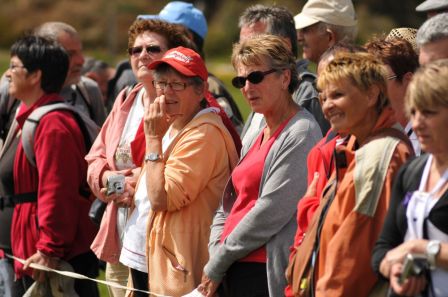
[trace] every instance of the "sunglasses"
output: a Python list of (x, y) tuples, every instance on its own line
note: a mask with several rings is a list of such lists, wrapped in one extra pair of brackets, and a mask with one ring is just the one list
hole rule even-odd
[(236, 88), (242, 88), (246, 85), (246, 80), (253, 84), (257, 84), (261, 83), (266, 75), (273, 73), (277, 71), (277, 69), (270, 69), (272, 70), (264, 71), (265, 72), (260, 71), (256, 71), (252, 72), (245, 77), (241, 76), (237, 76), (232, 79), (232, 85)]
[(144, 48), (148, 54), (154, 54), (161, 53), (162, 50), (160, 46), (156, 45), (149, 45), (147, 46), (139, 46), (128, 48), (128, 51), (129, 55), (140, 55), (143, 50)]

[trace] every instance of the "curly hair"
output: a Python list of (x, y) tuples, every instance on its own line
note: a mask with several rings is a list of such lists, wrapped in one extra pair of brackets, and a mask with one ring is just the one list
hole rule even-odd
[(188, 34), (184, 26), (168, 23), (164, 21), (156, 19), (149, 19), (147, 20), (136, 20), (130, 27), (128, 31), (128, 47), (130, 48), (133, 46), (136, 39), (139, 35), (145, 32), (151, 32), (156, 33), (160, 35), (166, 39), (168, 49), (173, 48), (180, 46), (190, 48), (197, 51), (197, 49), (193, 42), (188, 38)]

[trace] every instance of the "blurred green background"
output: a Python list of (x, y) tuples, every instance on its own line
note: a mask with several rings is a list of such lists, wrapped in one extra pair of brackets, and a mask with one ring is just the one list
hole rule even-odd
[[(0, 72), (4, 73), (9, 62), (9, 48), (16, 38), (40, 24), (46, 21), (63, 21), (72, 25), (79, 31), (84, 44), (85, 54), (105, 61), (112, 65), (126, 57), (127, 39), (127, 30), (138, 14), (157, 14), (169, 1), (131, 0), (2, 0), (2, 8), (0, 12)], [(193, 3), (204, 12), (208, 21), (209, 29), (205, 44), (206, 59), (209, 70), (223, 80), (238, 102), (244, 116), (248, 114), (249, 110), (239, 91), (230, 86), (230, 80), (234, 73), (229, 61), (232, 43), (238, 39), (238, 17), (244, 9), (253, 4), (260, 3), (270, 5), (275, 4), (287, 7), (295, 16), (307, 1), (301, 0), (255, 1), (237, 0), (198, 0), (196, 1), (185, 1)], [(415, 12), (415, 7), (423, 0), (402, 0), (398, 1), (382, 0), (354, 0), (359, 22), (358, 43), (362, 43), (375, 34), (381, 34), (388, 33), (393, 27), (411, 27), (418, 28), (426, 16)]]

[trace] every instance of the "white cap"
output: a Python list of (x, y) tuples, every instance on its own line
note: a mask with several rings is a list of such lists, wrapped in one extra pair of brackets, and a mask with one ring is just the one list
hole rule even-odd
[(328, 24), (348, 27), (357, 25), (356, 16), (353, 4), (351, 0), (309, 0), (305, 5), (300, 13), (294, 17), (295, 25), (296, 29), (302, 29), (312, 25), (318, 22), (323, 22)]
[(447, 9), (448, 7), (448, 1), (446, 0), (426, 0), (416, 7), (416, 11), (421, 12), (426, 12), (434, 10), (438, 10)]

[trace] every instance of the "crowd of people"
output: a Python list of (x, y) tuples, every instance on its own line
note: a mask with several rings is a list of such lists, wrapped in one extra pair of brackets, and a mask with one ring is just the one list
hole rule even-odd
[[(136, 296), (274, 297), (287, 296), (448, 296), (448, 222), (443, 211), (448, 204), (448, 140), (444, 134), (448, 119), (448, 0), (426, 0), (415, 9), (428, 15), (420, 28), (395, 28), (386, 36), (377, 35), (362, 45), (355, 44), (358, 23), (352, 0), (309, 0), (295, 17), (285, 7), (256, 4), (247, 8), (239, 18), (240, 38), (233, 46), (231, 62), (236, 74), (231, 84), (240, 91), (252, 110), (245, 124), (237, 105), (223, 83), (206, 69), (203, 47), (207, 33), (207, 22), (202, 12), (189, 2), (171, 1), (156, 15), (139, 15), (128, 30), (128, 59), (115, 68), (102, 61), (83, 57), (81, 38), (73, 27), (63, 22), (47, 22), (15, 41), (10, 50), (10, 65), (0, 80), (0, 295), (7, 297), (30, 296), (100, 296), (95, 281), (74, 279), (34, 268), (36, 264), (97, 278), (104, 263), (106, 281), (120, 286), (107, 286), (110, 297)], [(316, 63), (317, 74), (308, 70), (309, 62)], [(303, 58), (296, 57), (301, 47)]]

